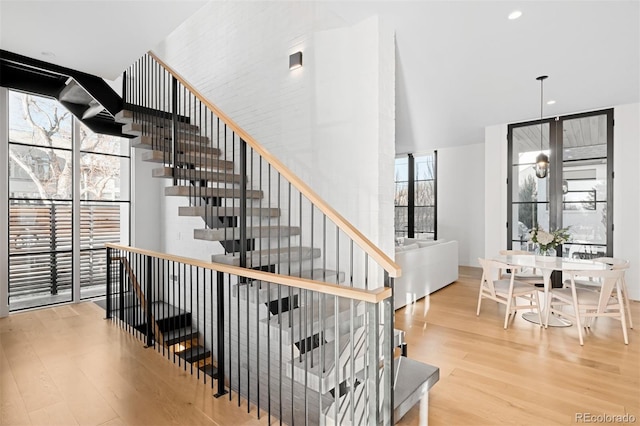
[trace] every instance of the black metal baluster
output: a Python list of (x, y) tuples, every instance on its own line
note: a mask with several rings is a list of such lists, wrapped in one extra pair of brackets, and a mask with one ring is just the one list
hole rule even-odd
[[(228, 316), (229, 332), (229, 386), (229, 400), (232, 401), (233, 387), (233, 362), (232, 353), (233, 347), (232, 343), (233, 327), (231, 315), (232, 306), (231, 301), (231, 293), (229, 290), (227, 293), (227, 301), (229, 308)], [(227, 274), (229, 285), (231, 282), (231, 275)], [(239, 390), (238, 392), (238, 398), (240, 398)]]
[(176, 78), (173, 76), (171, 80), (172, 100), (171, 112), (172, 124), (171, 149), (173, 160), (169, 163), (173, 171), (173, 184), (175, 187), (178, 183), (177, 174), (178, 170), (177, 159), (177, 145), (175, 142), (178, 138), (178, 122), (177, 118), (178, 110), (178, 83)]
[[(221, 272), (217, 272), (217, 288), (216, 292), (217, 306), (217, 356), (218, 360), (217, 375), (217, 393), (214, 395), (217, 399), (227, 393), (224, 386), (225, 378), (225, 364), (224, 325), (224, 274)], [(231, 379), (229, 385), (231, 386)]]
[[(189, 299), (190, 305), (189, 312), (193, 314), (194, 310), (193, 309), (193, 267), (194, 266), (190, 265), (189, 270)], [(196, 319), (195, 323), (196, 331), (198, 331), (199, 325), (199, 315), (196, 315)], [(191, 354), (193, 357), (194, 351), (193, 342), (190, 343)], [(193, 375), (193, 366), (194, 362), (190, 362), (190, 374)], [(191, 327), (193, 327), (194, 322), (192, 317), (191, 322), (192, 323)], [(186, 320), (184, 324), (186, 327)], [(183, 325), (181, 320), (181, 326)], [(199, 362), (199, 360), (195, 362)], [(185, 285), (186, 287), (186, 280)], [(186, 328), (185, 333), (186, 335)]]
[[(187, 292), (186, 265), (181, 263), (180, 262), (179, 267), (182, 276), (181, 278), (182, 288), (181, 293), (183, 297), (183, 303), (179, 305), (177, 312), (186, 311), (188, 305), (187, 296)], [(178, 334), (180, 337), (180, 341), (185, 343), (184, 344), (185, 357), (183, 361), (183, 368), (185, 372), (187, 368), (187, 354), (193, 354), (193, 347), (187, 348), (187, 345), (183, 338), (182, 328), (178, 328)], [(183, 322), (181, 314), (177, 318), (181, 318), (178, 325), (182, 325)], [(190, 291), (188, 296), (191, 296)]]
[(112, 291), (111, 286), (112, 274), (111, 270), (112, 266), (112, 248), (106, 246), (106, 319), (112, 319)]
[[(267, 313), (267, 366), (267, 383), (268, 405), (268, 424), (271, 424), (271, 348), (271, 327), (270, 325), (271, 315), (269, 311)], [(267, 195), (269, 209), (271, 206), (271, 197), (272, 193), (271, 182), (271, 164), (267, 163), (268, 197)], [(271, 244), (267, 243), (267, 260), (268, 266), (270, 266)], [(271, 283), (267, 282), (267, 292), (269, 303), (271, 298)], [(271, 241), (271, 226), (267, 227), (268, 240)]]
[(123, 274), (124, 269), (123, 256), (122, 252), (118, 249), (118, 256), (120, 259), (118, 263), (119, 273), (119, 316), (121, 323), (121, 328), (125, 320), (124, 309), (125, 309), (124, 288), (124, 272)]
[[(210, 302), (210, 308), (209, 310), (211, 317), (210, 321), (212, 322), (210, 329), (210, 343), (212, 350), (212, 369), (211, 371), (212, 375), (210, 383), (212, 390), (214, 385), (214, 380), (216, 377), (221, 378), (220, 367), (220, 359), (218, 358), (216, 362), (217, 367), (217, 374), (214, 372), (216, 371), (213, 367), (213, 358), (214, 330), (213, 321), (214, 315), (213, 310), (215, 305), (216, 309), (216, 321), (217, 323), (218, 308), (214, 301), (214, 287), (213, 270), (209, 270)], [(219, 349), (215, 348), (217, 349), (216, 353), (219, 354)]]
[[(144, 256), (147, 268), (146, 273), (147, 287), (147, 291), (149, 295), (150, 300), (149, 301), (147, 318), (151, 320), (151, 324), (150, 328), (151, 332), (151, 340), (147, 339), (147, 346), (151, 346), (155, 348), (155, 344), (158, 338), (155, 334), (154, 311), (153, 311), (156, 298), (155, 297), (155, 291), (153, 283), (153, 258), (150, 256)], [(148, 344), (151, 342), (151, 345)]]
[[(340, 345), (339, 326), (339, 299), (336, 295), (335, 299), (334, 314), (335, 325), (334, 323), (335, 331), (335, 365), (339, 366), (339, 349)], [(335, 275), (336, 284), (339, 284), (340, 258), (340, 228), (335, 224), (336, 232), (335, 240), (336, 238), (336, 277)], [(336, 368), (336, 385), (337, 387), (334, 391), (336, 410), (335, 408), (336, 422), (337, 422), (339, 411), (340, 383), (338, 372), (340, 369)]]

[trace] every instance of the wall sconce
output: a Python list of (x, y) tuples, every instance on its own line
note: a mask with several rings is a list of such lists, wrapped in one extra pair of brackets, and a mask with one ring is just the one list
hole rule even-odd
[(302, 52), (299, 51), (294, 53), (289, 56), (289, 69), (292, 70), (302, 67)]

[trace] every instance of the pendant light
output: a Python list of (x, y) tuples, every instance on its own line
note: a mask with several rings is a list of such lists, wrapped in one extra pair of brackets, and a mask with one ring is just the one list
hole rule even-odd
[(540, 114), (540, 154), (536, 158), (535, 173), (538, 178), (544, 178), (547, 176), (549, 165), (549, 159), (547, 155), (543, 152), (543, 121), (542, 123), (543, 115), (543, 81), (549, 77), (544, 75), (536, 78), (536, 80), (540, 81), (541, 92), (540, 109), (541, 113)]

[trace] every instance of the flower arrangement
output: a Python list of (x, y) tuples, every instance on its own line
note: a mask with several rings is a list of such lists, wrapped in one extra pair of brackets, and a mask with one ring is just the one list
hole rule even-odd
[(545, 254), (552, 250), (555, 251), (557, 246), (568, 241), (570, 237), (569, 231), (569, 227), (557, 229), (557, 230), (547, 232), (543, 228), (536, 226), (530, 230), (529, 235), (530, 241), (538, 245), (541, 253)]

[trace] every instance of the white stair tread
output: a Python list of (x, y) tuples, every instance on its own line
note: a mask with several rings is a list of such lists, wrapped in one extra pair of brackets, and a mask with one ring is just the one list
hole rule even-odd
[[(248, 290), (251, 303), (267, 303), (278, 299), (278, 297), (288, 297), (289, 293), (290, 287), (265, 281), (254, 281), (247, 284), (237, 284), (233, 286), (233, 296), (238, 297), (242, 300), (246, 300)], [(338, 283), (344, 281), (345, 273), (329, 270), (316, 269), (312, 270), (307, 270), (303, 271), (298, 274), (293, 273), (292, 276), (300, 277), (310, 279), (312, 275), (315, 280), (331, 283), (336, 283), (336, 278), (338, 278)], [(299, 290), (295, 289), (294, 294), (298, 294)], [(327, 278), (325, 280), (321, 279), (323, 275)], [(280, 286), (280, 292), (277, 291)]]
[[(280, 329), (290, 331), (293, 329), (297, 329), (301, 326), (305, 327), (309, 330), (320, 331), (320, 317), (324, 320), (325, 324), (324, 329), (329, 328), (334, 326), (331, 322), (335, 320), (335, 313), (336, 309), (334, 297), (329, 296), (320, 302), (315, 297), (313, 303), (309, 306), (302, 306), (282, 314), (261, 320), (262, 322), (267, 323), (274, 329)], [(351, 300), (343, 298), (338, 298), (338, 305), (339, 321), (343, 316), (345, 320), (349, 319)], [(364, 314), (364, 303), (354, 303), (353, 315), (358, 316)], [(299, 323), (300, 318), (307, 323), (303, 324)]]
[[(247, 251), (247, 267), (256, 267), (288, 262), (297, 262), (313, 258), (317, 258), (321, 256), (321, 250), (317, 248), (295, 246), (277, 248), (254, 251)], [(227, 264), (236, 266), (240, 266), (240, 259), (237, 253), (211, 255), (212, 262)]]
[[(135, 114), (130, 110), (122, 110), (115, 115), (115, 121), (119, 123), (129, 124), (136, 124), (141, 125), (140, 130), (144, 127), (152, 128), (150, 127), (170, 128), (172, 125), (172, 119), (164, 118), (148, 114)], [(195, 132), (199, 131), (199, 126), (181, 121), (177, 121), (178, 128), (184, 129)], [(136, 125), (131, 128), (137, 130)]]
[(399, 357), (394, 360), (394, 419), (397, 421), (405, 415), (433, 386), (439, 379), (439, 368), (409, 358)]
[[(165, 188), (165, 196), (176, 196), (195, 197), (199, 198), (203, 197), (212, 198), (210, 197), (221, 198), (240, 198), (240, 191), (236, 189), (230, 188), (203, 187), (183, 186), (170, 186)], [(262, 191), (254, 190), (250, 190), (246, 192), (248, 198), (255, 199), (261, 199), (263, 195)]]
[(339, 367), (336, 371), (336, 340), (329, 341), (301, 355), (295, 350), (295, 356), (287, 362), (292, 366), (285, 369), (286, 376), (290, 378), (293, 370), (294, 380), (302, 384), (306, 383), (309, 388), (324, 395), (333, 389), (339, 384), (345, 381), (350, 381), (354, 379), (353, 374), (359, 374), (365, 366), (366, 345), (367, 341), (364, 327), (358, 327), (353, 334), (353, 356), (352, 358), (351, 337), (349, 333), (341, 335), (339, 339), (338, 354), (338, 363)]
[[(300, 227), (288, 227), (266, 226), (260, 227), (247, 227), (246, 232), (247, 230), (246, 238), (274, 238), (281, 237), (281, 238), (300, 235)], [(227, 241), (240, 239), (240, 228), (236, 227), (226, 228), (211, 229), (207, 228), (203, 229), (194, 229), (194, 239), (212, 241)]]
[[(173, 135), (173, 130), (171, 124), (165, 124), (165, 122), (159, 123), (153, 123), (144, 121), (144, 126), (142, 122), (128, 122), (122, 126), (122, 133), (125, 134), (135, 136), (140, 136), (143, 134), (168, 136), (169, 137)], [(178, 133), (186, 135), (199, 135), (199, 128), (195, 125), (188, 125), (185, 123), (181, 123), (183, 124), (178, 126)], [(132, 119), (124, 119), (129, 121)], [(121, 121), (115, 120), (121, 122)]]
[[(397, 423), (410, 409), (414, 407), (439, 379), (439, 368), (404, 357), (394, 358), (394, 419)], [(338, 421), (339, 425), (351, 425), (350, 419), (351, 405), (353, 398), (346, 394), (339, 402)], [(325, 425), (335, 425), (335, 403), (329, 406), (324, 412)], [(362, 403), (356, 405), (356, 418), (360, 418), (366, 408)], [(365, 388), (361, 384), (356, 390), (356, 403), (363, 400), (357, 395)], [(380, 387), (385, 386), (381, 381)]]
[[(202, 180), (212, 182), (216, 182), (220, 184), (236, 184), (241, 182), (241, 175), (230, 173), (217, 172), (204, 170), (180, 168), (164, 167), (152, 169), (152, 176), (160, 178), (174, 178), (185, 180), (189, 180), (198, 181)], [(189, 215), (185, 214), (178, 214), (181, 216), (202, 216), (199, 214), (193, 214)]]
[[(204, 206), (181, 206), (179, 209), (179, 216), (195, 216), (204, 217), (208, 216), (217, 217), (225, 217), (240, 216), (240, 207)], [(247, 216), (264, 217), (276, 217), (280, 216), (280, 209), (276, 208), (246, 208)], [(172, 168), (166, 168), (170, 170)]]
[[(131, 148), (152, 149), (168, 152), (174, 150), (170, 139), (160, 139), (145, 135), (143, 136), (139, 136), (130, 140)], [(204, 154), (220, 156), (221, 150), (217, 148), (208, 146), (208, 140), (196, 141), (185, 138), (181, 138), (178, 140), (177, 147), (178, 151), (191, 151)]]
[[(201, 153), (193, 151), (188, 151), (186, 152), (177, 154), (177, 159), (176, 163), (179, 165), (186, 164), (194, 165), (207, 170), (214, 169), (234, 169), (234, 162), (219, 159), (217, 155)], [(172, 163), (173, 153), (154, 150), (142, 152), (140, 156), (141, 160), (146, 162), (150, 162), (168, 164)]]

